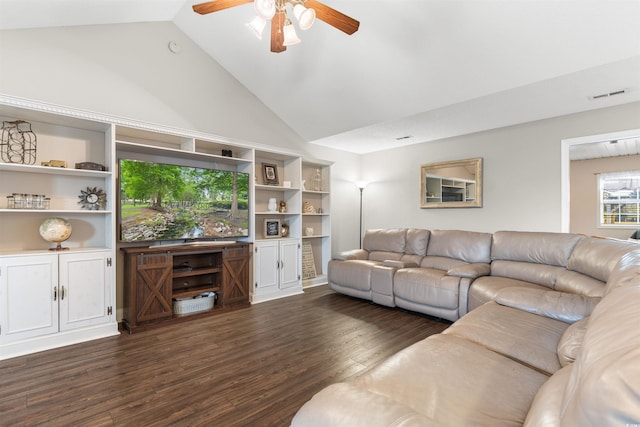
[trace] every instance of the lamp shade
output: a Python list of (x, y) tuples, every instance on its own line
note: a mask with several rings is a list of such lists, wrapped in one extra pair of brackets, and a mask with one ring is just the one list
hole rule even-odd
[(270, 20), (275, 15), (276, 9), (275, 0), (254, 0), (254, 5), (256, 12), (262, 19), (266, 20)]
[(284, 37), (283, 46), (289, 46), (297, 44), (301, 42), (296, 33), (294, 27), (290, 21), (283, 27), (283, 33)]
[(298, 21), (300, 29), (305, 30), (309, 29), (313, 24), (316, 18), (316, 14), (315, 9), (307, 8), (301, 4), (296, 4), (293, 8), (294, 15)]
[(261, 17), (259, 16), (255, 16), (253, 20), (250, 22), (245, 24), (253, 33), (257, 38), (261, 40), (263, 31), (266, 25), (266, 21)]
[(363, 180), (358, 180), (360, 181), (356, 181), (355, 183), (357, 187), (358, 188), (362, 190), (367, 187), (368, 183), (369, 184), (368, 182)]

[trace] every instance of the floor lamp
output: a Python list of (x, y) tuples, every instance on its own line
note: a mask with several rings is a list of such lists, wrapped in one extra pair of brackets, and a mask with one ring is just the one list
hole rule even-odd
[(359, 224), (360, 236), (359, 234), (360, 250), (362, 247), (362, 236), (363, 214), (363, 191), (369, 183), (365, 181), (357, 181), (356, 184), (357, 187), (360, 191), (360, 214), (359, 218), (360, 220)]

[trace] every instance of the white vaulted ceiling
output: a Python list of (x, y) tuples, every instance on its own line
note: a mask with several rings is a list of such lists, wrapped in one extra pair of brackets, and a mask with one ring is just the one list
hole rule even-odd
[[(0, 0), (0, 29), (5, 29), (154, 21), (172, 21), (302, 137), (309, 142), (360, 153), (416, 143), (640, 100), (640, 0), (325, 0), (324, 3), (360, 21), (360, 30), (350, 37), (318, 20), (308, 31), (297, 31), (303, 42), (280, 54), (270, 53), (268, 36), (259, 42), (244, 26), (255, 14), (251, 3), (200, 17), (190, 9), (199, 0)], [(626, 93), (591, 100), (592, 95), (608, 94), (626, 88)]]

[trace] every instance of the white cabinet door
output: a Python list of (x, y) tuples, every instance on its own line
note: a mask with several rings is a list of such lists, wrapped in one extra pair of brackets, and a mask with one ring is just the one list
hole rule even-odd
[(300, 267), (301, 261), (301, 246), (298, 240), (282, 240), (279, 245), (280, 261), (280, 289), (286, 289), (298, 286), (300, 285), (301, 275)]
[(254, 293), (259, 294), (277, 291), (279, 280), (279, 247), (277, 239), (272, 241), (263, 241), (254, 243)]
[(0, 258), (0, 340), (2, 344), (24, 339), (58, 332), (58, 301), (59, 296), (58, 279), (58, 254), (42, 254), (29, 256), (5, 257)]
[(110, 265), (111, 254), (108, 250), (103, 252), (73, 253), (60, 254), (59, 267), (60, 280), (59, 285), (60, 331), (64, 331), (77, 328), (107, 323), (112, 315), (110, 296), (110, 289), (112, 269)]

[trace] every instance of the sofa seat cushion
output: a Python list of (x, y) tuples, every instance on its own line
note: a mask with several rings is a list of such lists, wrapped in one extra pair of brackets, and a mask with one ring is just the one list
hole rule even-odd
[(469, 340), (550, 375), (561, 368), (557, 353), (557, 346), (563, 334), (569, 325), (563, 322), (501, 305), (494, 302), (489, 302), (467, 314), (442, 333), (451, 334)]
[(570, 375), (572, 367), (568, 366), (557, 371), (546, 383), (542, 385), (535, 398), (525, 420), (524, 427), (536, 427), (545, 426), (549, 427), (561, 425), (560, 418), (564, 392)]
[[(477, 344), (453, 335), (438, 334), (421, 341), (401, 351), (352, 382), (355, 385), (403, 404), (431, 419), (439, 426), (521, 426), (537, 391), (549, 377)], [(377, 414), (373, 412), (369, 416), (369, 426), (381, 425), (376, 421)]]
[(510, 278), (495, 276), (482, 276), (473, 281), (469, 290), (468, 303), (468, 310), (470, 311), (489, 301), (493, 301), (500, 290), (509, 287), (521, 287), (544, 290), (549, 290), (549, 288), (524, 281)]
[(445, 308), (453, 309), (458, 307), (459, 284), (460, 278), (451, 276), (447, 276), (445, 271), (435, 269), (423, 268), (407, 268), (398, 270), (395, 274), (394, 278), (393, 289), (396, 298), (401, 298), (416, 303)]

